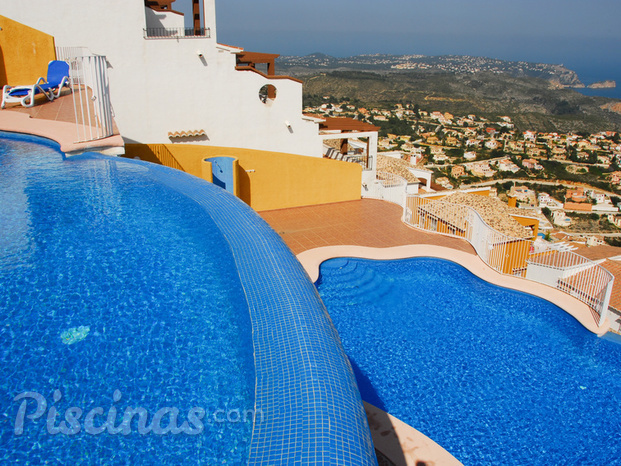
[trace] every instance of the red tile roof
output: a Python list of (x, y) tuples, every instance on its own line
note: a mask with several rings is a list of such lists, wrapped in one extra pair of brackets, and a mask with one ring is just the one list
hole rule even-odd
[(584, 203), (566, 202), (564, 205), (564, 209), (568, 210), (583, 211), (588, 212), (592, 211), (592, 205), (590, 204)]
[(621, 310), (621, 262), (615, 261), (605, 260), (601, 265), (607, 270), (613, 274), (615, 278), (613, 289), (610, 302), (610, 306), (611, 306), (618, 310)]
[(599, 246), (595, 246), (591, 247), (581, 248), (575, 252), (591, 260), (596, 261), (613, 257), (621, 256), (621, 247), (617, 247), (606, 245)]

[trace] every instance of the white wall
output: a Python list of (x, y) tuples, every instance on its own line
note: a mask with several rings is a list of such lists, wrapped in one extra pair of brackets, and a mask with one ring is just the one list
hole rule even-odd
[[(320, 157), (322, 144), (318, 134), (318, 125), (302, 118), (302, 84), (291, 80), (268, 79), (249, 71), (235, 71), (235, 49), (216, 44), (215, 0), (204, 0), (205, 26), (211, 29), (211, 38), (145, 39), (142, 34), (147, 22), (143, 0), (107, 0), (103, 3), (92, 0), (56, 0), (51, 15), (49, 0), (0, 0), (0, 11), (3, 15), (54, 36), (57, 46), (85, 46), (93, 53), (106, 56), (109, 64), (110, 90), (117, 125), (126, 142), (155, 143), (171, 143), (167, 132), (203, 129), (208, 136), (202, 140), (191, 140), (190, 143), (277, 151)], [(277, 97), (271, 106), (263, 104), (258, 97), (259, 89), (269, 82), (277, 88)]]
[(562, 271), (548, 267), (542, 266), (537, 264), (529, 263), (527, 266), (526, 274), (525, 278), (530, 280), (548, 285), (555, 288), (557, 287), (558, 283), (562, 276)]
[(425, 188), (429, 189), (431, 185), (432, 177), (432, 172), (428, 170), (424, 170), (415, 168), (408, 168), (409, 171), (415, 176), (420, 179), (421, 178), (425, 180), (426, 181), (425, 186)]
[(175, 12), (165, 11), (156, 11), (150, 8), (145, 7), (146, 23), (146, 27), (159, 29), (160, 28), (180, 29), (184, 28), (184, 16)]

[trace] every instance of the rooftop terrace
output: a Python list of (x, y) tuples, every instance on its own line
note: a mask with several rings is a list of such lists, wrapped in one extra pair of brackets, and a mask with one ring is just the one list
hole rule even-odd
[(405, 225), (401, 220), (402, 208), (394, 204), (378, 200), (367, 199), (362, 200), (263, 212), (259, 213), (281, 236), (289, 247), (296, 255), (307, 250), (319, 247), (341, 245), (347, 245), (382, 248), (415, 244), (423, 244), (443, 246), (474, 255), (475, 251), (469, 243), (463, 240), (416, 230)]

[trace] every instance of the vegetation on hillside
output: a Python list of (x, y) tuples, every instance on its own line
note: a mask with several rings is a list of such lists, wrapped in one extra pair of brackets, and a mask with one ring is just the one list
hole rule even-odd
[(504, 115), (510, 116), (519, 131), (532, 130), (546, 132), (580, 132), (621, 131), (621, 115), (601, 108), (612, 100), (608, 98), (585, 96), (573, 90), (556, 88), (546, 80), (534, 78), (517, 78), (502, 74), (484, 73), (466, 74), (407, 72), (382, 74), (356, 71), (337, 71), (303, 77), (305, 104), (312, 104), (327, 95), (339, 100), (347, 97), (360, 106), (384, 108), (390, 108), (397, 104), (418, 105), (421, 110), (447, 112), (460, 115), (472, 113), (491, 119)]

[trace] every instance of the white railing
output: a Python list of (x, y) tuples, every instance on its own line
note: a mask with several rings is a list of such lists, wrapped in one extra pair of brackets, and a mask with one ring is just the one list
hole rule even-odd
[(195, 28), (192, 27), (188, 28), (145, 28), (143, 31), (145, 39), (171, 39), (194, 38), (210, 38), (211, 36), (209, 28)]
[(615, 276), (595, 262), (570, 251), (562, 251), (555, 249), (553, 244), (545, 242), (507, 236), (490, 227), (481, 217), (476, 210), (466, 206), (411, 195), (407, 197), (404, 218), (406, 223), (413, 227), (463, 238), (471, 244), (484, 262), (499, 273), (518, 277), (549, 285), (573, 296), (588, 305), (598, 317), (598, 325), (602, 325), (607, 316)]
[(363, 186), (364, 192), (363, 197), (384, 200), (398, 205), (402, 207), (405, 205), (407, 181), (400, 176), (385, 172), (377, 172), (375, 180)]
[(66, 61), (70, 66), (70, 81), (73, 94), (73, 103), (76, 122), (76, 142), (86, 142), (109, 137), (114, 134), (112, 105), (110, 99), (106, 57), (91, 54), (84, 47), (59, 47), (56, 51), (58, 59)]

